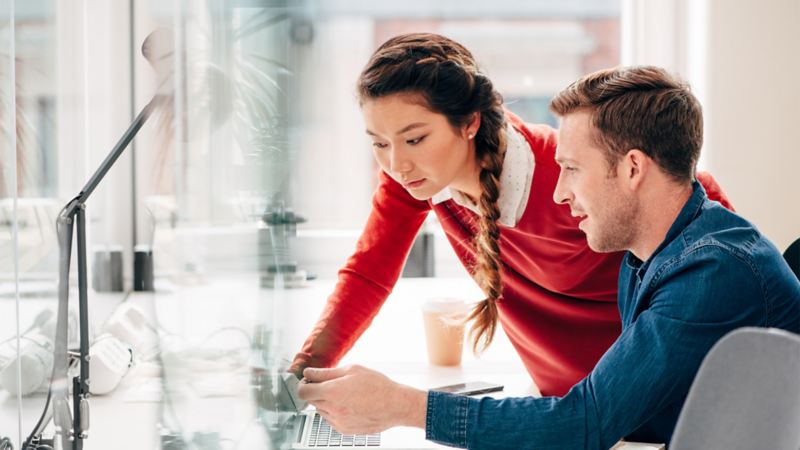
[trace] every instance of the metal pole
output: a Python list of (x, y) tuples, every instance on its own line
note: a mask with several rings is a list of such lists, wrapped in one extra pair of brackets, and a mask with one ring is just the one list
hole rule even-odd
[(77, 212), (78, 242), (78, 262), (79, 266), (78, 270), (79, 298), (79, 313), (80, 323), (85, 325), (80, 328), (80, 351), (81, 355), (80, 368), (81, 366), (80, 374), (82, 381), (82, 391), (88, 391), (88, 381), (89, 377), (88, 366), (89, 334), (88, 330), (89, 326), (88, 309), (87, 267), (86, 246), (85, 219), (85, 205), (81, 205)]
[(83, 401), (88, 393), (89, 377), (89, 367), (88, 302), (87, 269), (85, 219), (85, 205), (79, 204), (76, 213), (78, 248), (78, 268), (80, 343), (79, 361), (80, 375), (73, 380), (73, 432), (73, 450), (81, 450), (85, 432), (88, 427), (88, 423), (82, 423), (85, 416), (84, 408), (89, 406)]

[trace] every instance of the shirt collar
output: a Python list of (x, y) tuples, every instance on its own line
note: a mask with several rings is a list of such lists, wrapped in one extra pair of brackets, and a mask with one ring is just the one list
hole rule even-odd
[(696, 180), (692, 183), (693, 192), (670, 227), (664, 239), (659, 245), (650, 257), (647, 262), (643, 262), (634, 256), (631, 252), (627, 252), (626, 264), (631, 268), (638, 271), (641, 277), (646, 271), (650, 261), (685, 230), (698, 215), (707, 197), (704, 187)]
[[(512, 227), (516, 225), (525, 209), (528, 200), (534, 165), (534, 158), (527, 140), (508, 123), (505, 131), (507, 145), (500, 177), (500, 193), (498, 199), (498, 205), (501, 214), (499, 220), (502, 225)], [(444, 189), (432, 197), (431, 201), (434, 205), (451, 199), (456, 203), (471, 210), (476, 214), (481, 215), (478, 207), (474, 204), (461, 192), (445, 187)]]
[(672, 241), (685, 230), (698, 214), (707, 198), (706, 192), (702, 185), (696, 180), (692, 183), (693, 192), (668, 231), (664, 240), (656, 250), (655, 254)]

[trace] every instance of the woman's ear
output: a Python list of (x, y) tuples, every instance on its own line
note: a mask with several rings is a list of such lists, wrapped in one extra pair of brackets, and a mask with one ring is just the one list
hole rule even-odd
[(480, 112), (474, 112), (471, 117), (464, 130), (465, 132), (464, 134), (470, 139), (474, 138), (477, 134), (480, 128), (481, 118)]

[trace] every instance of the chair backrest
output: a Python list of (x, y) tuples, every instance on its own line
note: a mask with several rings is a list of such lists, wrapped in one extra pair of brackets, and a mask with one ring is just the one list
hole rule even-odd
[(782, 450), (798, 450), (800, 446), (800, 336), (782, 330), (757, 328), (741, 328), (728, 334), (713, 346), (701, 365), (682, 410), (669, 449), (675, 450), (703, 449), (748, 450), (759, 449)]
[(784, 258), (796, 276), (800, 279), (800, 237), (789, 246), (783, 254)]

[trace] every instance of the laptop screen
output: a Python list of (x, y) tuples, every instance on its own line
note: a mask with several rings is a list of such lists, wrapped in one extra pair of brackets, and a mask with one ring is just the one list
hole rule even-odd
[(299, 380), (291, 373), (261, 370), (253, 373), (253, 386), (258, 408), (258, 417), (275, 448), (283, 448), (285, 444), (296, 441), (298, 429), (302, 429), (303, 416), (298, 414), (300, 402), (296, 393)]

